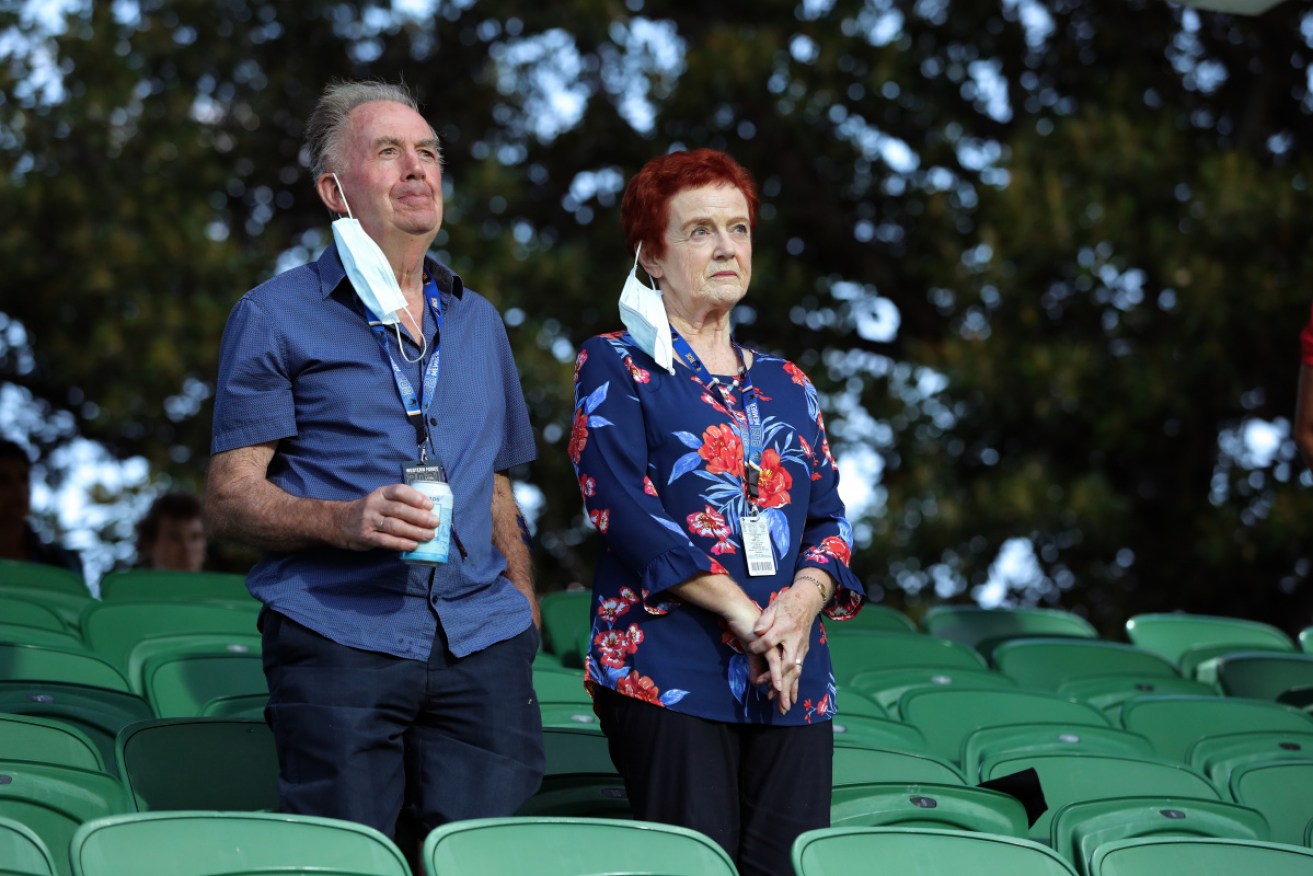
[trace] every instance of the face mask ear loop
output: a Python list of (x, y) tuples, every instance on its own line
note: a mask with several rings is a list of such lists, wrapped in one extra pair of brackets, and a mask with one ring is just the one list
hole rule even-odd
[(346, 206), (349, 219), (353, 219), (353, 216), (343, 189), (340, 184), (340, 181), (336, 173), (331, 173), (332, 176), (338, 188), (344, 204)]
[[(399, 349), (404, 360), (412, 364), (417, 363), (423, 360), (427, 352), (427, 339), (423, 331), (422, 321), (419, 325), (419, 336), (421, 343), (421, 350), (416, 359), (411, 359), (406, 356), (400, 332), (400, 326), (394, 323), (394, 330), (397, 336)], [(415, 320), (409, 309), (408, 305), (402, 307), (413, 323)]]
[[(640, 241), (636, 247), (634, 267), (635, 272), (639, 265), (639, 259), (641, 252), (642, 242)], [(653, 291), (660, 292), (659, 288), (649, 273), (644, 268), (645, 274), (649, 280), (649, 286)]]

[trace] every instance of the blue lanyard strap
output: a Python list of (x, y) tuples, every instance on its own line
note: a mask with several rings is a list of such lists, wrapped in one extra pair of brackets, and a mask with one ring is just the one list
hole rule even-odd
[(414, 386), (408, 376), (395, 360), (388, 343), (389, 331), (377, 316), (366, 308), (366, 314), (371, 330), (388, 360), (407, 418), (415, 430), (417, 444), (421, 451), (421, 458), (425, 457), (424, 449), (428, 439), (428, 432), (425, 420), (425, 409), (434, 403), (441, 364), (440, 347), (443, 318), (440, 295), (434, 280), (426, 272), (423, 294), (426, 305), (433, 314), (436, 328), (433, 346), (423, 372), (420, 394), (416, 394)]
[(743, 402), (743, 415), (735, 411), (730, 391), (719, 378), (711, 374), (702, 361), (677, 331), (672, 328), (672, 344), (676, 353), (694, 373), (698, 380), (707, 388), (717, 390), (733, 416), (742, 424), (746, 421), (747, 439), (745, 443), (745, 478), (749, 499), (755, 510), (759, 492), (760, 467), (764, 445), (764, 431), (761, 420), (759, 400), (759, 392), (752, 382), (741, 347), (736, 342), (732, 344), (738, 362)]

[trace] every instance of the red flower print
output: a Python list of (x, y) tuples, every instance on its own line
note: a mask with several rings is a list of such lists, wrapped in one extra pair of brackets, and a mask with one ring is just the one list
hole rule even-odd
[(630, 356), (626, 356), (623, 361), (630, 374), (631, 377), (635, 383), (645, 384), (650, 382), (650, 373), (646, 370), (636, 366)]
[(656, 497), (658, 495), (657, 491), (648, 476), (644, 476), (643, 482), (644, 486), (644, 493), (648, 495)]
[(600, 602), (597, 615), (601, 619), (610, 625), (614, 625), (619, 616), (628, 612), (631, 604), (621, 599), (613, 597), (608, 597)]
[(704, 505), (704, 511), (688, 515), (687, 520), (689, 531), (696, 535), (722, 540), (728, 535), (730, 530), (723, 516), (717, 512), (709, 505)]
[(710, 570), (712, 574), (724, 575), (728, 575), (727, 569), (721, 564), (718, 561), (712, 560)]
[(791, 376), (792, 382), (798, 385), (805, 385), (807, 380), (806, 376), (802, 370), (792, 362), (786, 362), (783, 369)]
[(619, 592), (620, 598), (631, 604), (636, 604), (639, 600), (638, 596), (631, 587), (625, 586)]
[(847, 543), (841, 538), (837, 536), (830, 536), (823, 539), (820, 548), (838, 559), (845, 565), (849, 565), (850, 561), (850, 549)]
[(588, 416), (582, 407), (576, 410), (568, 451), (572, 462), (577, 465), (587, 442), (588, 434), (587, 422)]
[(660, 700), (658, 687), (650, 677), (641, 675), (635, 670), (631, 670), (627, 676), (619, 681), (616, 688), (617, 692), (623, 695), (633, 697), (656, 705), (663, 706)]
[(817, 461), (814, 449), (808, 441), (799, 434), (798, 438), (801, 448), (806, 456), (811, 461), (813, 465), (817, 465)]
[(588, 354), (586, 350), (581, 349), (577, 355), (574, 366), (574, 370), (576, 377), (579, 371), (586, 362), (588, 358)]
[(788, 491), (792, 485), (792, 478), (788, 471), (783, 468), (778, 452), (773, 449), (767, 449), (762, 456), (761, 471), (759, 479), (759, 505), (763, 508), (771, 508), (783, 506), (790, 502)]
[(609, 509), (602, 509), (590, 512), (590, 519), (598, 531), (605, 535), (609, 529)]
[(714, 424), (706, 428), (702, 436), (703, 444), (698, 453), (707, 463), (707, 471), (712, 474), (728, 473), (742, 479), (744, 462), (741, 442), (738, 436), (729, 426)]
[(723, 406), (718, 399), (708, 392), (704, 391), (701, 395), (701, 402), (709, 405), (722, 414), (726, 416), (730, 415), (728, 409)]
[(733, 544), (726, 540), (720, 540), (709, 550), (714, 554), (733, 554), (737, 553), (737, 549)]
[(637, 624), (631, 624), (627, 631), (609, 630), (598, 633), (594, 638), (593, 642), (601, 653), (599, 658), (602, 664), (614, 668), (624, 668), (626, 661), (626, 656), (635, 653), (639, 644), (643, 641), (644, 634)]
[(580, 490), (583, 497), (590, 498), (596, 495), (596, 479), (586, 474), (579, 477), (579, 482)]

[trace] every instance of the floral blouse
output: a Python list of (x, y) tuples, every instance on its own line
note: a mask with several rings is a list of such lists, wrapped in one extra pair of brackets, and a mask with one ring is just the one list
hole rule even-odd
[(853, 616), (862, 605), (863, 588), (848, 567), (852, 540), (814, 386), (796, 364), (754, 350), (749, 376), (758, 394), (764, 437), (757, 505), (767, 520), (778, 572), (772, 576), (748, 576), (739, 521), (751, 510), (743, 479), (745, 422), (738, 379), (718, 378), (730, 387), (728, 402), (720, 389), (706, 386), (677, 359), (674, 376), (659, 367), (623, 332), (592, 337), (581, 349), (576, 359), (574, 421), (569, 447), (587, 512), (603, 541), (593, 587), (595, 600), (585, 680), (659, 706), (721, 722), (793, 725), (829, 719), (835, 714), (835, 686), (822, 622), (814, 622), (796, 704), (782, 717), (764, 690), (748, 682), (748, 659), (722, 619), (665, 591), (700, 573), (727, 573), (763, 608), (790, 586), (797, 571), (808, 566), (826, 571), (839, 586), (824, 614), (837, 621)]

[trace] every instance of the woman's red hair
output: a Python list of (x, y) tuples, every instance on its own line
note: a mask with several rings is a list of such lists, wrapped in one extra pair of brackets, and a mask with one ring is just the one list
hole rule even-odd
[(669, 219), (669, 205), (674, 196), (684, 190), (717, 185), (733, 186), (743, 194), (747, 203), (750, 226), (754, 231), (759, 200), (755, 183), (749, 172), (726, 154), (710, 148), (702, 148), (692, 151), (678, 151), (657, 157), (647, 162), (626, 186), (621, 205), (621, 222), (627, 245), (632, 253), (641, 242), (645, 255), (655, 258), (664, 257), (666, 250), (664, 235)]

